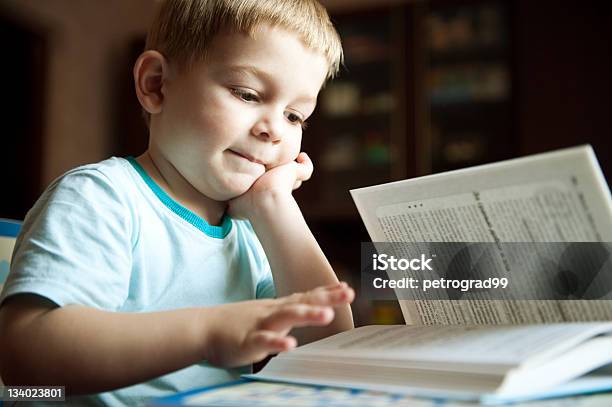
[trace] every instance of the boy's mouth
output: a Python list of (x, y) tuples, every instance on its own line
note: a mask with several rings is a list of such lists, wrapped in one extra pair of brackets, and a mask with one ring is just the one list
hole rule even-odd
[(234, 154), (250, 161), (254, 163), (260, 164), (265, 166), (266, 164), (260, 160), (257, 159), (247, 154), (238, 152), (233, 150), (229, 150), (230, 152)]

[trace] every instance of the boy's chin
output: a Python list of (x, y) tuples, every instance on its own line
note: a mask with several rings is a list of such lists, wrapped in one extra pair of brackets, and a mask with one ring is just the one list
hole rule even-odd
[(228, 187), (226, 191), (224, 191), (223, 195), (223, 199), (218, 199), (221, 201), (229, 201), (238, 197), (246, 193), (252, 186), (255, 183), (256, 179), (255, 179), (250, 182), (235, 183)]

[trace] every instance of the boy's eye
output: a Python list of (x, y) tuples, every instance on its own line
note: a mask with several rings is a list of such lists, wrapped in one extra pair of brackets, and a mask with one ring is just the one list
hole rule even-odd
[(232, 93), (233, 93), (241, 99), (247, 102), (258, 102), (259, 100), (258, 96), (255, 93), (251, 92), (241, 89), (232, 89)]
[(302, 126), (302, 128), (306, 128), (306, 123), (301, 117), (294, 113), (290, 112), (286, 112), (285, 115), (288, 121), (294, 124), (298, 124)]

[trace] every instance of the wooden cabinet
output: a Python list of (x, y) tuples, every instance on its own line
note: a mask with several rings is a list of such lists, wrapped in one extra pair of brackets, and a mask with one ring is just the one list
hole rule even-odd
[(480, 1), (445, 3), (432, 2), (426, 14), (427, 35), (426, 39), (427, 67), (425, 78), (427, 84), (426, 101), (430, 119), (427, 133), (431, 156), (431, 172), (435, 173), (514, 157), (518, 150), (513, 128), (513, 98), (510, 26), (511, 5), (507, 2), (486, 0)]

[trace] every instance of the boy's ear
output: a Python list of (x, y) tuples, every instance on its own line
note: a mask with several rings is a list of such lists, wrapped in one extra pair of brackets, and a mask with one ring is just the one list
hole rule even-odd
[(137, 60), (134, 66), (133, 72), (136, 94), (141, 105), (149, 114), (156, 114), (161, 112), (164, 98), (163, 85), (169, 73), (169, 67), (166, 59), (159, 51), (149, 50), (142, 53)]

